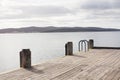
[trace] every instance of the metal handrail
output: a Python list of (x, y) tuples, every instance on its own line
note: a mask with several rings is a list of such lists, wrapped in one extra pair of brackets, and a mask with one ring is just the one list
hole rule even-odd
[[(85, 50), (85, 52), (89, 50), (88, 46), (89, 47), (88, 41), (86, 40), (80, 40), (78, 44), (78, 49), (79, 51), (83, 51), (83, 47), (86, 47), (84, 48)], [(84, 45), (85, 46), (83, 46), (83, 45)]]

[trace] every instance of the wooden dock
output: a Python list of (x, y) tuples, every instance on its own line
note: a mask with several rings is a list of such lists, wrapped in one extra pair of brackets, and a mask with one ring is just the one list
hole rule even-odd
[(51, 60), (47, 62), (37, 65), (36, 65), (29, 69), (25, 69), (21, 68), (18, 70), (13, 71), (8, 73), (2, 74), (0, 76), (0, 80), (120, 80), (120, 49), (90, 49), (89, 51), (85, 53), (83, 52), (79, 52), (71, 56), (67, 56), (57, 59)]

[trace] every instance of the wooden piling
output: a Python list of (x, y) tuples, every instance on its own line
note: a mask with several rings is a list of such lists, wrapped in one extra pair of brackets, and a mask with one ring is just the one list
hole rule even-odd
[(71, 42), (69, 42), (65, 44), (65, 55), (73, 55), (73, 43)]
[(93, 49), (94, 47), (94, 41), (95, 40), (91, 39), (89, 41), (89, 49)]
[(20, 51), (20, 67), (25, 68), (31, 68), (31, 51), (28, 49), (22, 49), (24, 50)]

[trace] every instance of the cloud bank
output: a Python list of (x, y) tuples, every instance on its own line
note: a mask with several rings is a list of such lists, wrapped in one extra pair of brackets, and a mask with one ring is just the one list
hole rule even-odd
[(116, 28), (120, 27), (120, 6), (120, 1), (118, 0), (58, 0), (60, 1), (56, 0), (0, 0), (0, 26), (1, 28), (12, 27), (33, 26), (31, 25), (40, 26), (46, 26), (50, 25), (55, 26), (86, 26), (111, 27), (116, 27)]

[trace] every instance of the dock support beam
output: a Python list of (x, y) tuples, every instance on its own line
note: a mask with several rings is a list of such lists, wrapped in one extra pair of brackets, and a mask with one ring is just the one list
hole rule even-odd
[(93, 49), (94, 47), (94, 41), (95, 40), (91, 39), (89, 41), (89, 49)]
[(69, 42), (65, 44), (65, 55), (73, 55), (73, 43), (71, 42)]
[(20, 67), (25, 68), (31, 68), (31, 51), (28, 49), (23, 49), (20, 53)]

